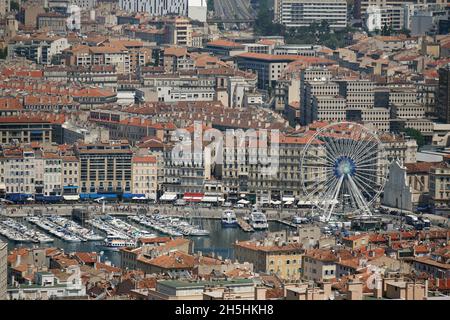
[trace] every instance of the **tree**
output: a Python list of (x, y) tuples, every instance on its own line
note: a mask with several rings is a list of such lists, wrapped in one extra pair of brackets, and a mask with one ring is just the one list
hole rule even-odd
[(392, 26), (388, 26), (387, 23), (385, 23), (382, 28), (381, 33), (382, 36), (390, 36), (392, 32)]
[(403, 28), (402, 29), (400, 32), (400, 33), (404, 34), (408, 37), (412, 36), (411, 35), (411, 31), (409, 29)]
[(425, 145), (425, 139), (423, 135), (419, 130), (412, 128), (405, 128), (403, 131), (406, 135), (416, 140), (417, 144), (419, 148)]
[(14, 1), (11, 1), (10, 4), (10, 10), (13, 11), (19, 11), (20, 7), (18, 2)]
[(2, 49), (0, 49), (0, 59), (6, 59), (8, 52), (8, 48), (6, 47)]

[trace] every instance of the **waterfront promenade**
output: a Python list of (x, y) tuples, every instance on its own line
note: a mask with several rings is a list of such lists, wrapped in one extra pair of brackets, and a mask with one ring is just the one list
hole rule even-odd
[[(37, 214), (70, 216), (73, 209), (84, 209), (94, 214), (102, 215), (104, 208), (104, 214), (117, 215), (132, 215), (140, 213), (152, 213), (157, 210), (160, 214), (184, 217), (190, 217), (216, 219), (220, 219), (224, 208), (220, 207), (210, 207), (210, 208), (199, 206), (176, 206), (169, 204), (105, 204), (103, 209), (102, 204), (84, 203), (79, 203), (75, 204), (62, 204), (42, 205), (38, 204), (20, 205), (2, 205), (0, 208), (0, 214), (4, 216), (13, 217), (24, 217)], [(292, 216), (296, 214), (302, 215), (306, 215), (307, 211), (303, 211), (300, 209), (294, 209), (282, 208), (284, 209), (264, 208), (268, 220), (291, 220)], [(242, 217), (249, 213), (251, 209), (247, 208), (233, 208), (237, 216)]]

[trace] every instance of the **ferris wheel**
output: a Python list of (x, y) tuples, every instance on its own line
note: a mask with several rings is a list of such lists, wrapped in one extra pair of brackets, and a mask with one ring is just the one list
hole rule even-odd
[(349, 122), (342, 122), (325, 126), (316, 132), (308, 141), (303, 151), (301, 162), (302, 189), (307, 199), (313, 206), (321, 211), (328, 222), (333, 214), (350, 214), (371, 215), (371, 206), (379, 197), (384, 187), (387, 173), (386, 166), (385, 151), (380, 141), (374, 133), (360, 124)]

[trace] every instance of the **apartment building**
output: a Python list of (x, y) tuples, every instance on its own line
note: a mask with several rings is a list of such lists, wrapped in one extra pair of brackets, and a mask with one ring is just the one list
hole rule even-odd
[(417, 145), (416, 140), (412, 139), (406, 139), (403, 135), (388, 133), (384, 133), (379, 135), (382, 146), (385, 151), (385, 155), (388, 162), (393, 162), (391, 161), (398, 160), (402, 164), (412, 163), (416, 163), (417, 151)]
[(244, 70), (251, 70), (257, 73), (258, 77), (258, 88), (262, 89), (267, 90), (275, 85), (275, 82), (279, 79), (287, 65), (292, 62), (299, 58), (295, 56), (281, 56), (264, 54), (252, 53), (243, 53), (236, 56), (237, 60), (237, 65), (239, 69)]
[(255, 272), (260, 272), (274, 274), (283, 279), (290, 280), (300, 279), (302, 266), (301, 263), (304, 250), (300, 243), (290, 243), (272, 242), (267, 240), (264, 242), (244, 241), (238, 242), (234, 244), (235, 256), (238, 261), (243, 262), (249, 262), (253, 264)]
[(178, 17), (174, 19), (166, 22), (165, 27), (165, 33), (166, 43), (179, 46), (192, 47), (192, 36), (193, 32), (191, 20), (182, 17)]
[[(180, 141), (180, 144), (174, 145), (171, 144), (166, 146), (164, 152), (164, 181), (162, 187), (164, 192), (168, 192), (177, 194), (181, 196), (187, 193), (202, 193), (205, 181), (210, 180), (212, 175), (212, 163), (205, 160), (205, 154), (211, 154), (209, 147), (205, 147), (198, 152), (197, 150), (191, 150), (191, 143), (189, 138), (188, 140)], [(193, 137), (191, 141), (196, 141), (200, 137)]]
[(386, 26), (398, 31), (404, 28), (404, 8), (400, 6), (369, 6), (366, 11), (364, 16), (366, 29), (370, 32), (379, 31)]
[(314, 249), (305, 253), (302, 258), (302, 277), (306, 280), (312, 280), (318, 282), (330, 281), (337, 278), (336, 271), (336, 263), (338, 259), (331, 251), (322, 249)]
[(447, 0), (357, 0), (355, 2), (354, 17), (357, 19), (361, 19), (366, 12), (369, 6), (390, 7), (402, 7), (406, 4), (425, 4), (429, 3), (442, 4), (444, 5), (447, 4)]
[(138, 195), (144, 195), (148, 199), (155, 199), (155, 201), (157, 197), (158, 177), (158, 166), (157, 157), (153, 156), (134, 156), (132, 160), (132, 193)]
[(367, 80), (359, 79), (346, 79), (342, 80), (335, 80), (339, 85), (339, 94), (347, 99), (347, 107), (350, 109), (368, 109), (373, 108), (374, 105), (375, 95), (374, 91), (375, 87), (375, 83), (371, 81)]
[(43, 163), (42, 167), (44, 172), (43, 177), (43, 196), (58, 196), (62, 195), (62, 160), (60, 156), (56, 154), (50, 153), (43, 153), (41, 157), (35, 160), (38, 161), (42, 161)]
[(107, 192), (114, 193), (131, 192), (132, 174), (132, 152), (127, 141), (112, 141), (107, 142), (89, 143), (79, 143), (76, 145), (75, 152), (80, 161), (80, 171), (81, 193), (88, 193)]
[(46, 80), (71, 83), (81, 83), (105, 88), (109, 88), (116, 93), (117, 87), (117, 83), (118, 75), (115, 66), (111, 65), (99, 65), (97, 66), (81, 65), (79, 66), (49, 66), (44, 69), (43, 73)]
[(4, 149), (3, 153), (0, 157), (0, 181), (1, 189), (8, 193), (32, 194), (35, 190), (35, 155), (32, 150), (16, 149)]
[[(309, 67), (300, 71), (300, 79), (299, 88), (300, 94), (299, 98), (300, 112), (300, 124), (305, 125), (311, 122), (312, 116), (312, 111), (310, 107), (312, 97), (308, 96), (307, 99), (307, 92), (306, 87), (308, 82), (324, 82), (329, 81), (332, 77), (331, 71), (326, 68), (316, 67)], [(327, 95), (337, 95), (331, 92)]]
[(67, 38), (56, 36), (50, 36), (40, 34), (29, 36), (18, 35), (10, 39), (8, 45), (8, 58), (23, 57), (36, 63), (46, 65), (51, 65), (53, 57), (54, 57), (62, 53), (66, 49), (70, 47)]
[(57, 142), (55, 135), (58, 130), (64, 121), (64, 116), (61, 117), (57, 116), (53, 116), (46, 117), (38, 114), (32, 115), (34, 116), (26, 115), (0, 117), (0, 140), (2, 144), (10, 144), (15, 142), (22, 143), (41, 142), (45, 143), (46, 142), (50, 143), (54, 141)]
[(62, 33), (66, 32), (67, 26), (67, 22), (69, 18), (68, 15), (55, 12), (49, 12), (45, 13), (42, 13), (37, 16), (37, 29), (40, 31), (53, 32), (58, 33)]
[(74, 156), (61, 156), (62, 164), (62, 172), (61, 170), (62, 175), (61, 180), (63, 192), (63, 195), (68, 196), (73, 195), (77, 195), (79, 192), (80, 178), (79, 171), (80, 167), (78, 158)]
[(79, 7), (80, 9), (85, 10), (89, 10), (94, 9), (97, 5), (97, 0), (70, 0), (70, 3)]
[(376, 107), (375, 108), (365, 109), (358, 109), (354, 110), (347, 108), (346, 113), (346, 120), (350, 121), (363, 123), (366, 127), (370, 128), (375, 131), (380, 132), (389, 132), (390, 128), (390, 122), (391, 114), (389, 108)]
[[(308, 81), (304, 84), (304, 99), (301, 99), (301, 109), (303, 112), (302, 121), (305, 125), (313, 122), (313, 121), (318, 119), (318, 113), (321, 112), (321, 115), (325, 116), (327, 115), (320, 111), (326, 110), (330, 110), (332, 105), (335, 110), (335, 116), (339, 117), (340, 119), (345, 118), (345, 108), (347, 103), (346, 99), (339, 95), (339, 86), (336, 82), (324, 81), (321, 79), (313, 78), (312, 80)], [(345, 104), (344, 109), (341, 109), (343, 101)], [(335, 104), (332, 100), (336, 97)]]
[(207, 7), (206, 0), (168, 0), (164, 1), (154, 0), (119, 0), (119, 7), (126, 12), (134, 13), (145, 12), (155, 16), (161, 16), (176, 15), (189, 17), (190, 19), (197, 20), (201, 22), (206, 22), (207, 14)]
[(429, 178), (429, 188), (430, 204), (434, 213), (439, 214), (448, 214), (450, 209), (450, 167), (447, 163), (442, 163), (438, 165), (431, 168)]
[(343, 0), (275, 0), (274, 7), (274, 21), (288, 27), (297, 27), (308, 26), (313, 23), (319, 23), (322, 21), (326, 21), (329, 23), (330, 27), (335, 29), (344, 28), (347, 26), (347, 2)]
[(216, 97), (216, 81), (215, 77), (201, 77), (194, 75), (163, 75), (147, 75), (143, 80), (143, 86), (137, 90), (137, 96), (144, 101), (151, 102), (166, 102), (191, 101), (215, 101)]
[[(299, 163), (305, 146), (310, 138), (306, 136), (294, 136), (280, 135), (278, 147), (272, 146), (269, 140), (268, 145), (267, 156), (261, 158), (255, 157), (257, 150), (253, 145), (250, 138), (236, 134), (234, 140), (235, 145), (224, 145), (222, 173), (222, 179), (227, 195), (244, 193), (254, 197), (258, 203), (270, 203), (271, 199), (287, 202), (300, 198), (303, 194), (302, 174), (305, 178), (306, 188), (319, 187), (319, 178), (322, 173), (320, 167), (315, 168), (307, 167), (306, 172), (302, 172)], [(315, 157), (322, 156), (325, 150), (320, 144), (312, 144), (311, 151), (306, 160), (310, 157), (309, 161), (314, 162)]]

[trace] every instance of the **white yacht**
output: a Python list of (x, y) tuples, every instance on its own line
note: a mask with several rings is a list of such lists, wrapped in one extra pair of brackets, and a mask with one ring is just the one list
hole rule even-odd
[(135, 241), (130, 239), (124, 239), (123, 237), (119, 236), (112, 235), (108, 235), (106, 239), (105, 238), (104, 246), (106, 249), (113, 250), (117, 250), (121, 248), (130, 247), (135, 247), (136, 245)]
[(234, 211), (229, 209), (223, 211), (221, 220), (222, 226), (223, 227), (237, 227), (238, 225), (236, 215)]
[(299, 224), (308, 223), (309, 219), (305, 217), (301, 217), (297, 215), (295, 215), (292, 220), (293, 223), (295, 224)]
[(250, 216), (249, 223), (252, 228), (256, 230), (261, 230), (270, 228), (269, 227), (268, 222), (265, 214), (259, 211), (255, 210), (250, 214)]

